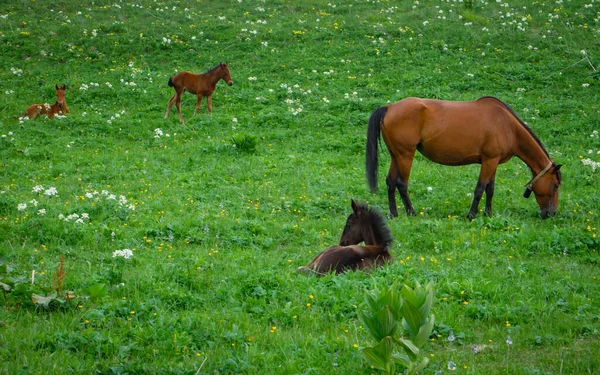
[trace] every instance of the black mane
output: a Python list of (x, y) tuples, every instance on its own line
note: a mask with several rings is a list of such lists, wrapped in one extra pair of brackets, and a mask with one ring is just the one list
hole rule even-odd
[(358, 207), (362, 210), (367, 211), (370, 215), (371, 220), (371, 224), (375, 237), (379, 243), (384, 243), (384, 251), (388, 251), (391, 247), (393, 241), (393, 237), (390, 230), (385, 218), (383, 214), (376, 208), (370, 207), (363, 203), (358, 203)]
[(222, 63), (220, 63), (206, 71), (204, 74), (208, 74), (213, 72), (219, 68), (220, 68), (221, 64)]

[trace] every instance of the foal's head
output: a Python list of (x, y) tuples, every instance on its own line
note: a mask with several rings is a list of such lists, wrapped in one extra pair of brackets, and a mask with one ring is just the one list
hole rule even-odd
[(228, 64), (227, 62), (223, 64), (222, 61), (219, 66), (221, 73), (221, 79), (223, 79), (229, 86), (233, 85), (233, 83), (230, 72), (228, 68)]
[(65, 99), (65, 95), (66, 85), (64, 85), (60, 87), (57, 85), (55, 85), (57, 98), (57, 102), (56, 103), (59, 107), (60, 108), (64, 108), (66, 105)]
[(371, 209), (365, 204), (359, 203), (352, 199), (351, 204), (353, 212), (348, 216), (345, 227), (340, 240), (340, 246), (356, 245), (363, 242), (367, 245), (384, 244), (382, 245), (390, 246), (393, 240), (389, 229), (383, 217), (378, 211)]

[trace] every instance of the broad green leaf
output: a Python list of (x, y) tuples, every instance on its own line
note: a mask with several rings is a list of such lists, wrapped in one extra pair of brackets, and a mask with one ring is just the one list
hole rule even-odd
[(381, 297), (379, 303), (381, 307), (386, 306), (390, 306), (396, 318), (398, 318), (402, 304), (402, 300), (401, 295), (397, 290), (394, 284), (390, 289), (385, 292)]
[(410, 368), (411, 364), (412, 363), (410, 357), (406, 355), (398, 353), (394, 353), (393, 355), (392, 353), (392, 359), (396, 362), (401, 365), (405, 368)]
[(46, 308), (48, 308), (51, 301), (55, 299), (56, 299), (56, 293), (53, 293), (47, 296), (43, 296), (35, 294), (32, 294), (32, 302), (37, 305), (41, 305)]
[(419, 301), (415, 291), (409, 286), (405, 284), (401, 289), (401, 293), (405, 300), (406, 300), (416, 306), (420, 306)]
[(374, 293), (367, 293), (365, 296), (365, 301), (369, 307), (371, 311), (375, 311), (379, 310), (378, 301), (378, 299)]
[(402, 313), (404, 320), (407, 324), (402, 325), (407, 329), (411, 339), (416, 336), (421, 325), (423, 320), (423, 317), (419, 310), (413, 304), (406, 300), (402, 307)]
[(418, 347), (416, 347), (412, 341), (407, 339), (401, 338), (399, 338), (395, 341), (404, 348), (410, 358), (414, 360), (418, 355), (420, 351)]
[(101, 298), (107, 295), (108, 293), (108, 288), (106, 284), (100, 283), (99, 283), (91, 285), (88, 289), (88, 293), (89, 292), (91, 298), (96, 299)]
[(5, 291), (7, 292), (11, 290), (11, 286), (2, 282), (0, 282), (0, 288)]
[(420, 372), (427, 366), (429, 362), (429, 358), (425, 357), (424, 357), (422, 362), (417, 365), (411, 369), (411, 373), (416, 373)]
[(374, 338), (379, 341), (388, 336), (393, 336), (398, 323), (392, 310), (389, 306), (385, 306), (385, 307), (372, 315), (364, 312), (359, 312), (359, 318)]
[(22, 294), (27, 295), (31, 293), (31, 291), (29, 285), (24, 283), (17, 283), (19, 284), (15, 284), (13, 289), (13, 293), (18, 294)]
[(432, 305), (433, 303), (434, 295), (434, 291), (433, 282), (431, 282), (425, 287), (426, 293), (426, 295), (425, 300), (422, 305), (419, 309), (423, 316), (428, 316)]
[(417, 347), (421, 348), (427, 341), (433, 330), (434, 324), (434, 315), (431, 315), (429, 321), (420, 327), (418, 333), (414, 339), (414, 343)]
[(376, 368), (383, 371), (390, 373), (390, 361), (392, 353), (394, 349), (394, 340), (390, 337), (386, 337), (373, 347), (368, 347), (363, 349), (362, 353), (369, 362)]

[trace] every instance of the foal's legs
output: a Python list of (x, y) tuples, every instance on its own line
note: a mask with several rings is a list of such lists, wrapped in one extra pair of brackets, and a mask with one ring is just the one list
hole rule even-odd
[(408, 216), (414, 216), (416, 215), (408, 194), (408, 183), (414, 155), (414, 150), (405, 153), (407, 155), (398, 156), (393, 154), (389, 172), (386, 181), (388, 189), (388, 195), (390, 214), (393, 216), (398, 216), (395, 195), (395, 189), (397, 188), (403, 202), (406, 212)]
[(174, 94), (169, 101), (165, 116), (164, 118), (165, 120), (169, 118), (168, 117), (170, 113), (172, 107), (175, 102), (175, 101), (177, 94)]
[(482, 164), (478, 181), (474, 193), (472, 204), (468, 216), (469, 219), (475, 219), (477, 212), (479, 203), (485, 190), (486, 193), (486, 200), (485, 215), (492, 215), (492, 200), (494, 189), (495, 176), (498, 163), (498, 160), (493, 159), (483, 161)]
[(202, 99), (203, 99), (203, 95), (201, 94), (197, 94), (197, 102), (196, 107), (194, 112), (194, 116), (196, 115), (200, 107)]
[(178, 112), (181, 124), (184, 124), (184, 119), (183, 119), (180, 106), (181, 106), (181, 99), (183, 92), (183, 90), (179, 91), (176, 91), (176, 97), (175, 102)]
[(207, 105), (209, 114), (213, 113), (212, 112), (212, 94), (207, 96)]

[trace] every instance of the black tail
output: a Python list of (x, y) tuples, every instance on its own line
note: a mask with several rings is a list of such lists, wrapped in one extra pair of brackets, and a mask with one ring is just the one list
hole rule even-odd
[(172, 78), (174, 77), (170, 77), (168, 81), (168, 86), (173, 87), (173, 83)]
[(368, 124), (366, 151), (366, 175), (369, 186), (372, 192), (376, 192), (377, 188), (378, 151), (378, 146), (380, 134), (380, 128), (387, 111), (387, 107), (379, 107), (374, 111), (370, 117)]

